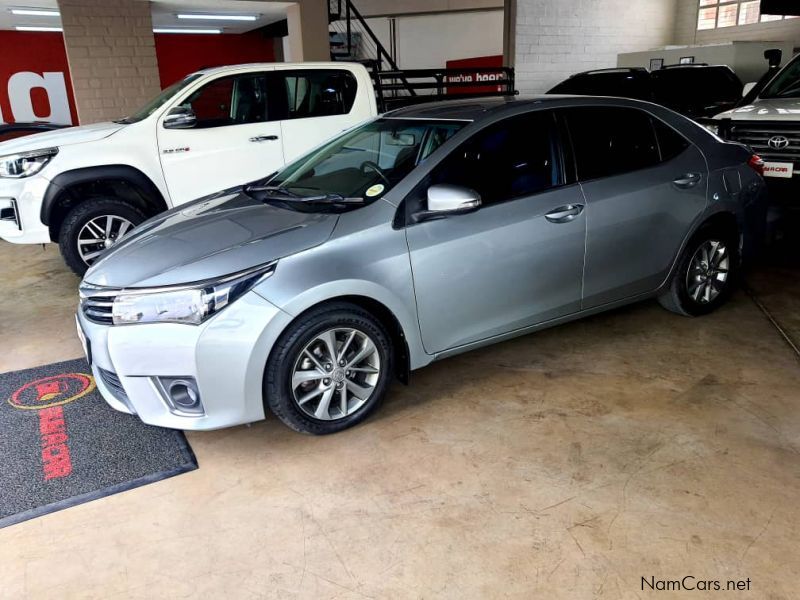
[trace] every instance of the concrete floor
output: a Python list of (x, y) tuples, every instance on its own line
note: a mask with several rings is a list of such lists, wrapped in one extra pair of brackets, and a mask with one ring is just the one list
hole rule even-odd
[[(645, 303), (441, 362), (414, 374), (411, 387), (395, 386), (384, 408), (363, 426), (331, 437), (315, 438), (294, 434), (273, 419), (247, 427), (188, 436), (201, 465), (196, 471), (0, 530), (0, 598), (228, 597), (233, 598), (642, 598), (655, 593), (642, 590), (641, 578), (672, 579), (751, 580), (750, 589), (735, 597), (796, 599), (800, 529), (800, 361), (748, 296), (739, 292), (728, 306), (709, 317), (692, 320), (669, 314), (653, 303)], [(66, 272), (55, 247), (16, 247), (0, 242), (2, 372), (80, 356), (72, 318), (78, 280)], [(772, 304), (796, 323), (798, 298), (774, 291)]]

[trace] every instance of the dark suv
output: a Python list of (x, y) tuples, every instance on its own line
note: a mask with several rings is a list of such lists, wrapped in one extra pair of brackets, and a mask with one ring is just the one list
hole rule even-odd
[(731, 108), (741, 99), (743, 87), (742, 83), (730, 67), (723, 65), (710, 65), (702, 64), (668, 65), (659, 70), (650, 72), (643, 68), (621, 68), (596, 70), (575, 74), (550, 90), (548, 94), (597, 95), (631, 98), (650, 101), (667, 107), (692, 118), (709, 117)]

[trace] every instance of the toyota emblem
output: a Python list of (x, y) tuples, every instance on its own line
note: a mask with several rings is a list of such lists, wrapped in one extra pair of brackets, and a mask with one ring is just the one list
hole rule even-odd
[(789, 144), (789, 139), (786, 137), (781, 135), (777, 135), (769, 138), (768, 144), (771, 148), (780, 150), (781, 149), (785, 149)]

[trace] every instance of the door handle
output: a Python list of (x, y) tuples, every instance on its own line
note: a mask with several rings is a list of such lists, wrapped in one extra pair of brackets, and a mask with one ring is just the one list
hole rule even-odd
[(249, 138), (249, 142), (253, 142), (274, 141), (279, 139), (277, 135), (264, 135), (260, 136), (256, 136)]
[(687, 189), (693, 187), (699, 183), (701, 179), (701, 175), (698, 173), (687, 173), (673, 180), (673, 184), (678, 188)]
[(575, 219), (583, 210), (584, 206), (579, 204), (571, 204), (559, 207), (546, 214), (545, 217), (550, 223), (566, 223)]

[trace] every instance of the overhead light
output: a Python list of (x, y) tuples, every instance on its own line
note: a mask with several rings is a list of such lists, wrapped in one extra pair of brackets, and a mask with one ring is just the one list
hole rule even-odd
[(40, 32), (61, 32), (63, 31), (61, 27), (55, 27), (33, 26), (16, 26), (15, 29), (19, 31)]
[(16, 15), (33, 16), (40, 16), (59, 17), (61, 13), (57, 10), (42, 9), (28, 8), (11, 8), (10, 10), (12, 14)]
[(222, 30), (217, 28), (213, 29), (200, 29), (178, 28), (154, 28), (152, 32), (157, 33), (184, 34), (221, 34)]
[(220, 14), (201, 14), (187, 13), (185, 14), (177, 14), (178, 19), (209, 20), (247, 21), (256, 21), (258, 16), (250, 15)]

